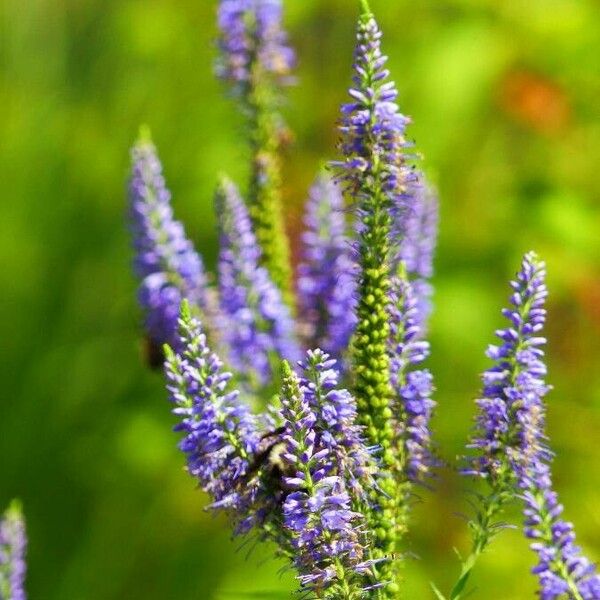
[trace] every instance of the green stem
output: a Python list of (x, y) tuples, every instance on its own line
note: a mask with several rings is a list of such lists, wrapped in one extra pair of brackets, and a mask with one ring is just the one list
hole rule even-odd
[(498, 531), (498, 525), (495, 521), (496, 517), (502, 512), (510, 497), (506, 491), (498, 490), (483, 499), (482, 506), (475, 521), (471, 521), (470, 525), (473, 532), (473, 541), (470, 554), (462, 562), (462, 566), (460, 574), (450, 593), (448, 600), (459, 600), (468, 582), (474, 568), (479, 558), (489, 545)]
[(252, 157), (250, 186), (248, 201), (249, 210), (256, 236), (262, 250), (262, 262), (269, 272), (272, 279), (281, 291), (287, 304), (293, 307), (294, 299), (292, 288), (292, 270), (290, 256), (289, 241), (285, 231), (281, 194), (281, 164), (279, 154), (281, 145), (280, 140), (281, 128), (276, 108), (276, 93), (275, 85), (262, 67), (259, 60), (255, 58), (252, 70), (251, 79), (246, 92), (245, 100), (250, 132), (250, 144)]
[[(388, 559), (379, 568), (379, 582), (387, 583), (381, 595), (385, 598), (396, 598), (399, 591), (396, 560), (392, 557), (397, 553), (399, 539), (403, 532), (398, 530), (398, 482), (397, 478), (398, 450), (395, 444), (392, 404), (393, 392), (390, 381), (390, 360), (387, 347), (390, 330), (389, 290), (390, 286), (390, 233), (391, 229), (390, 198), (383, 188), (384, 170), (377, 148), (378, 142), (373, 131), (377, 123), (374, 100), (368, 108), (371, 116), (370, 138), (365, 145), (372, 148), (369, 154), (370, 169), (365, 174), (358, 195), (364, 215), (360, 239), (359, 260), (360, 272), (357, 313), (358, 321), (353, 344), (353, 360), (354, 388), (357, 400), (358, 416), (369, 445), (380, 448), (381, 476), (377, 489), (373, 490), (371, 499), (376, 509), (367, 511), (367, 524), (375, 539), (374, 558)], [(370, 89), (375, 85), (374, 72), (365, 72), (361, 88)]]

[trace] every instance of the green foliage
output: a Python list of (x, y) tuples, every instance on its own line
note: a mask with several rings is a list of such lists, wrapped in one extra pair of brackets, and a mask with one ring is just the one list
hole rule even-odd
[[(250, 153), (238, 143), (242, 121), (209, 70), (214, 54), (214, 1), (179, 0), (8, 1), (1, 4), (0, 112), (1, 152), (0, 284), (2, 291), (0, 363), (5, 374), (0, 411), (0, 507), (17, 495), (25, 503), (30, 536), (28, 588), (30, 598), (112, 600), (285, 598), (294, 587), (291, 574), (280, 577), (270, 561), (269, 547), (249, 560), (230, 539), (226, 525), (200, 510), (204, 502), (181, 468), (181, 455), (175, 448), (161, 374), (148, 373), (142, 357), (134, 279), (127, 260), (128, 236), (122, 224), (128, 148), (141, 121), (151, 125), (174, 196), (174, 208), (212, 267), (216, 243), (212, 197), (220, 170), (243, 182)], [(549, 430), (557, 453), (556, 482), (589, 555), (600, 556), (600, 450), (594, 442), (600, 429), (600, 316), (598, 312), (600, 260), (600, 140), (597, 117), (600, 13), (592, 0), (540, 0), (501, 3), (490, 0), (370, 0), (384, 31), (403, 110), (415, 119), (411, 130), (442, 195), (442, 230), (431, 337), (439, 408), (434, 426), (448, 461), (460, 453), (469, 432), (485, 347), (501, 320), (498, 311), (505, 301), (505, 283), (522, 253), (533, 247), (547, 259), (550, 276), (550, 371), (555, 390), (549, 395)], [(347, 87), (356, 4), (345, 0), (287, 1), (292, 42), (299, 48), (301, 86), (293, 90), (285, 114), (298, 139), (284, 162), (283, 216), (296, 237), (302, 201), (322, 159), (334, 157), (335, 121)], [(406, 597), (429, 599), (431, 573), (442, 573), (436, 585), (448, 591), (457, 573), (453, 545), (468, 555), (470, 542), (458, 513), (469, 510), (456, 476), (445, 470), (436, 495), (421, 490), (409, 549), (421, 559), (407, 562)], [(473, 600), (528, 600), (536, 582), (521, 573), (533, 560), (519, 532), (504, 531), (479, 561)]]

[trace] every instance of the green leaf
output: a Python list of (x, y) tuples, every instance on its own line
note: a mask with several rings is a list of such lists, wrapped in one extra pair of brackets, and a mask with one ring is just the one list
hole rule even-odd
[(433, 582), (430, 582), (430, 585), (435, 595), (438, 600), (447, 600), (446, 598)]
[(470, 576), (471, 570), (470, 568), (462, 574), (453, 588), (450, 594), (450, 600), (459, 600), (461, 594), (464, 590)]

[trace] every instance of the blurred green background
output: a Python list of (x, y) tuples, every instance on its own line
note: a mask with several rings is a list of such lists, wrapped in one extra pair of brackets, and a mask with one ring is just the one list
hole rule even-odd
[[(4, 380), (0, 406), (0, 505), (19, 495), (25, 504), (30, 538), (28, 587), (32, 600), (186, 600), (289, 597), (290, 575), (279, 576), (267, 550), (248, 558), (222, 521), (202, 512), (205, 499), (183, 471), (160, 375), (148, 372), (142, 361), (129, 244), (124, 222), (128, 150), (140, 123), (149, 123), (161, 152), (176, 209), (211, 267), (214, 262), (216, 243), (211, 198), (218, 171), (226, 170), (243, 183), (247, 172), (240, 118), (212, 76), (215, 0), (5, 0), (1, 6), (0, 179), (2, 183), (0, 229), (0, 360)], [(600, 560), (600, 108), (600, 8), (596, 0), (371, 0), (385, 33), (385, 45), (400, 92), (402, 110), (414, 118), (413, 135), (442, 197), (442, 227), (436, 277), (436, 309), (431, 334), (439, 407), (434, 424), (442, 456), (452, 462), (469, 433), (486, 347), (501, 322), (499, 311), (507, 296), (506, 283), (524, 251), (535, 248), (547, 259), (551, 292), (549, 335), (550, 378), (556, 389), (550, 396), (549, 430), (556, 453), (556, 485), (588, 555)], [(336, 113), (349, 81), (356, 5), (352, 0), (288, 0), (286, 20), (299, 53), (299, 86), (291, 90), (286, 116), (297, 135), (285, 163), (285, 203), (290, 230), (297, 233), (302, 201), (320, 161), (334, 155)], [(410, 598), (430, 598), (429, 578), (446, 590), (458, 567), (452, 548), (467, 549), (467, 530), (457, 513), (468, 510), (464, 481), (447, 469), (417, 506), (406, 573)], [(518, 531), (505, 531), (477, 570), (473, 598), (506, 600), (531, 598), (536, 582), (526, 573), (535, 560)]]

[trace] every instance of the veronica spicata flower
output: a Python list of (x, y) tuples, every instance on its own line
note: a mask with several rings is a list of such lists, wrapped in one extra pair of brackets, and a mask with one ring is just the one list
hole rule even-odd
[(253, 63), (258, 62), (263, 70), (278, 77), (284, 81), (289, 75), (295, 61), (294, 53), (287, 43), (287, 36), (282, 27), (282, 0), (221, 0), (218, 11), (218, 23), (220, 32), (219, 43), (220, 55), (217, 65), (217, 76), (236, 84), (247, 84), (252, 76)]
[(564, 597), (592, 600), (600, 597), (600, 580), (593, 566), (575, 545), (572, 525), (559, 518), (563, 510), (552, 487), (550, 468), (552, 453), (546, 446), (544, 397), (549, 389), (545, 381), (546, 367), (543, 361), (545, 339), (540, 335), (546, 319), (545, 301), (547, 296), (545, 265), (531, 252), (524, 257), (520, 271), (512, 284), (511, 307), (502, 312), (511, 325), (496, 332), (503, 344), (489, 347), (488, 355), (495, 363), (484, 375), (484, 395), (479, 401), (478, 433), (471, 446), (479, 451), (478, 457), (472, 462), (472, 472), (487, 478), (502, 494), (514, 487), (513, 494), (521, 496), (525, 505), (525, 533), (533, 542), (531, 547), (538, 555), (539, 563), (532, 571), (539, 576), (541, 598), (548, 600)]
[(375, 469), (373, 454), (374, 449), (369, 449), (365, 444), (363, 432), (357, 421), (358, 416), (355, 399), (349, 391), (339, 386), (339, 373), (336, 367), (336, 361), (320, 349), (307, 351), (305, 362), (301, 363), (302, 372), (300, 381), (303, 394), (316, 416), (316, 427), (321, 431), (320, 438), (322, 446), (329, 449), (346, 486), (353, 496), (353, 503), (358, 504), (366, 501), (370, 488), (374, 485), (373, 476)]
[[(406, 206), (408, 187), (413, 174), (406, 164), (406, 143), (404, 135), (408, 119), (401, 114), (396, 103), (397, 91), (385, 66), (387, 59), (381, 52), (381, 32), (365, 0), (359, 21), (354, 59), (353, 85), (349, 91), (352, 101), (342, 107), (341, 139), (340, 146), (343, 160), (333, 163), (339, 178), (356, 202), (359, 219), (357, 250), (359, 269), (357, 291), (358, 298), (357, 313), (358, 320), (352, 354), (352, 366), (359, 417), (369, 443), (380, 448), (381, 471), (391, 471), (397, 464), (399, 457), (394, 443), (396, 427), (393, 417), (393, 392), (390, 382), (390, 368), (387, 342), (390, 334), (390, 270), (393, 257), (391, 239), (393, 214)], [(397, 482), (395, 477), (385, 477), (380, 480), (376, 508), (368, 513), (369, 527), (377, 533), (376, 552), (380, 557), (396, 553), (400, 530), (397, 521)], [(383, 564), (382, 578), (392, 580), (391, 564)], [(398, 593), (397, 583), (391, 581), (386, 589), (389, 598)]]
[(219, 185), (216, 196), (216, 205), (219, 224), (220, 248), (218, 271), (219, 277), (219, 291), (223, 323), (221, 328), (221, 336), (229, 351), (228, 359), (236, 370), (257, 378), (261, 384), (267, 383), (272, 375), (271, 363), (281, 359), (298, 360), (299, 350), (295, 339), (294, 322), (278, 288), (272, 282), (266, 269), (260, 265), (261, 250), (256, 240), (247, 210), (234, 184), (224, 178)]
[(306, 336), (309, 347), (318, 347), (340, 359), (347, 350), (356, 324), (355, 306), (356, 302), (356, 270), (349, 239), (343, 198), (336, 184), (325, 174), (321, 174), (313, 185), (305, 208), (302, 261), (298, 268), (298, 289), (300, 312), (307, 327)]
[(423, 340), (422, 326), (419, 318), (417, 302), (412, 283), (408, 281), (406, 273), (401, 272), (392, 281), (392, 310), (390, 346), (392, 385), (396, 393), (397, 401), (395, 410), (400, 416), (398, 430), (398, 442), (404, 446), (405, 476), (412, 482), (419, 481), (429, 474), (434, 463), (431, 451), (431, 440), (430, 423), (435, 403), (431, 398), (433, 390), (433, 379), (429, 370), (417, 368), (429, 355), (429, 343)]
[(27, 543), (24, 522), (20, 507), (17, 503), (13, 503), (0, 519), (0, 600), (26, 600), (24, 584), (26, 570), (25, 553)]
[(246, 519), (254, 499), (252, 490), (244, 479), (260, 441), (258, 426), (248, 407), (240, 401), (238, 392), (229, 388), (231, 374), (223, 369), (222, 361), (208, 348), (205, 335), (198, 320), (191, 316), (189, 305), (183, 303), (179, 324), (182, 352), (176, 353), (168, 348), (165, 369), (168, 390), (174, 406), (173, 413), (181, 420), (174, 430), (183, 432), (184, 436), (178, 447), (187, 455), (187, 471), (199, 481), (200, 485), (213, 499), (212, 507), (230, 510), (238, 521)]
[[(550, 469), (543, 452), (520, 471), (519, 484), (525, 506), (525, 532), (527, 537), (532, 540), (531, 547), (538, 556), (538, 563), (532, 572), (539, 578), (541, 600), (552, 600), (565, 597), (586, 600), (597, 600), (600, 596), (600, 575), (596, 573), (596, 568), (582, 553), (575, 543), (575, 535), (572, 524), (563, 520), (560, 516), (563, 510), (556, 493), (552, 488)], [(544, 432), (540, 423), (538, 436), (542, 436)]]
[(510, 283), (513, 290), (511, 301), (512, 307), (503, 310), (503, 314), (510, 322), (510, 326), (496, 332), (503, 344), (490, 346), (486, 354), (495, 362), (483, 375), (483, 393), (478, 402), (477, 434), (470, 445), (478, 452), (472, 463), (472, 472), (493, 480), (505, 475), (505, 458), (515, 465), (520, 463), (526, 439), (518, 418), (527, 414), (520, 411), (535, 407), (536, 412), (542, 405), (542, 400), (549, 389), (544, 380), (546, 368), (542, 361), (543, 353), (541, 347), (546, 341), (540, 334), (544, 325), (546, 313), (544, 306), (547, 295), (544, 266), (532, 252), (524, 257), (521, 269), (515, 281)]
[(395, 213), (393, 229), (393, 237), (400, 240), (395, 265), (403, 263), (412, 285), (417, 304), (417, 311), (415, 315), (423, 333), (432, 308), (431, 298), (433, 291), (430, 281), (433, 274), (433, 262), (438, 233), (439, 211), (439, 205), (437, 196), (422, 174), (416, 173), (409, 186), (407, 206), (401, 207)]
[[(330, 391), (330, 401), (315, 411), (316, 396), (326, 396), (326, 390), (312, 382), (303, 384), (286, 362), (281, 398), (284, 427), (283, 440), (285, 447), (282, 457), (287, 475), (284, 480), (287, 489), (291, 490), (285, 499), (283, 507), (284, 524), (290, 533), (292, 545), (295, 549), (294, 561), (303, 588), (314, 591), (320, 598), (361, 598), (366, 576), (374, 564), (365, 557), (363, 515), (352, 509), (352, 498), (345, 484), (345, 474), (338, 458), (337, 443), (332, 441), (321, 427), (324, 412), (332, 419), (335, 412), (343, 419), (342, 413), (331, 409), (331, 403), (337, 404)], [(305, 365), (306, 370), (317, 369), (324, 364), (319, 353), (308, 359), (312, 366)]]
[(143, 136), (132, 150), (132, 172), (129, 184), (130, 210), (130, 224), (133, 235), (133, 242), (136, 253), (134, 265), (136, 273), (141, 280), (138, 296), (145, 313), (146, 330), (152, 343), (159, 348), (165, 343), (178, 347), (177, 322), (181, 303), (184, 298), (193, 306), (202, 308), (206, 306), (206, 280), (202, 260), (187, 237), (182, 224), (174, 219), (170, 194), (166, 187), (161, 165), (155, 147), (147, 136)]

